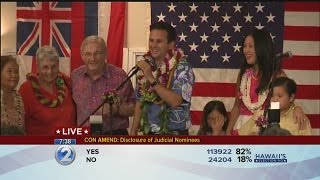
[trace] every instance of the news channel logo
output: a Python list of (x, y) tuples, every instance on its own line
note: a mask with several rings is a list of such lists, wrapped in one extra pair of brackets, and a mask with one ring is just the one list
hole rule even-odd
[(55, 158), (58, 163), (62, 165), (68, 165), (72, 164), (75, 159), (76, 155), (75, 151), (71, 146), (67, 145), (61, 145), (63, 146), (59, 146), (56, 150), (55, 154)]

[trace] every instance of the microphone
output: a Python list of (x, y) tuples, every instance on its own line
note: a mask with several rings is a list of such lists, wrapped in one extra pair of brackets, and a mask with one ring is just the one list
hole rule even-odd
[(280, 53), (276, 54), (276, 58), (282, 59), (283, 58), (291, 58), (293, 56), (291, 51), (288, 51), (284, 53)]
[[(151, 56), (138, 56), (137, 59), (137, 61), (139, 61), (143, 60), (147, 62), (151, 67), (152, 71), (158, 70), (157, 69), (157, 65), (154, 58)], [(132, 69), (136, 69), (139, 70), (139, 68), (137, 65)]]
[[(137, 66), (135, 66), (130, 70), (127, 78), (123, 80), (121, 84), (115, 89), (115, 93), (116, 92), (121, 89), (126, 82), (141, 69), (136, 65)], [(152, 71), (153, 71), (157, 70), (157, 66), (155, 60), (150, 56), (138, 56), (137, 61), (139, 61), (143, 60), (150, 64)]]
[[(84, 125), (89, 119), (91, 130), (91, 134), (96, 135), (100, 135), (102, 131), (102, 118), (98, 119), (90, 119), (92, 114), (93, 115), (96, 112), (103, 106), (105, 102), (109, 102), (107, 103), (112, 104), (119, 101), (119, 97), (117, 97), (117, 93), (124, 85), (130, 78), (138, 72), (140, 68), (136, 65), (130, 71), (128, 75), (121, 83), (116, 89), (109, 91), (103, 94), (102, 99), (103, 99), (103, 103), (101, 103), (85, 120), (77, 127), (80, 127)], [(150, 56), (139, 56), (137, 59), (143, 60), (150, 64), (152, 69), (152, 71), (154, 71), (158, 68), (157, 67), (155, 60)], [(110, 106), (110, 111), (112, 115), (112, 106)], [(112, 117), (110, 123), (113, 124), (112, 121)], [(111, 128), (112, 130), (112, 125)]]

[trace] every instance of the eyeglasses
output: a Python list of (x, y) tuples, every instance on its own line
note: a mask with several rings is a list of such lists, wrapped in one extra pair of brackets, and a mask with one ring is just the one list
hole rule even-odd
[(83, 54), (85, 58), (89, 58), (93, 56), (94, 57), (98, 57), (104, 54), (104, 52), (96, 52), (92, 53), (86, 52), (87, 53), (83, 53)]

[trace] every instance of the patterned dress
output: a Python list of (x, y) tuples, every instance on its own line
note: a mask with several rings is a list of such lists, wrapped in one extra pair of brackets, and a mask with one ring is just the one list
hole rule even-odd
[(1, 135), (25, 135), (24, 113), (24, 109), (22, 99), (20, 95), (15, 91), (13, 92), (14, 102), (14, 108), (12, 109), (7, 109), (6, 105), (3, 100), (3, 92), (1, 89)]
[(240, 90), (238, 96), (240, 99), (240, 115), (238, 118), (234, 127), (234, 131), (239, 129), (256, 113), (261, 110), (263, 110), (266, 104), (267, 91), (266, 91), (261, 94), (257, 94), (255, 91), (259, 85), (259, 80), (255, 75), (252, 70), (253, 69), (247, 69), (245, 73), (244, 73), (241, 81)]

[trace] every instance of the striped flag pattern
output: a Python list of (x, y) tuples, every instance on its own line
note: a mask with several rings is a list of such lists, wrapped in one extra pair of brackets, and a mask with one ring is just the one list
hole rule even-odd
[(283, 68), (288, 76), (296, 81), (298, 85), (298, 92), (296, 98), (296, 104), (301, 105), (311, 121), (311, 125), (313, 129), (313, 134), (320, 135), (320, 57), (320, 33), (319, 29), (320, 15), (320, 3), (316, 2), (214, 2), (163, 3), (157, 2), (151, 4), (151, 16), (152, 22), (164, 21), (169, 23), (176, 28), (178, 34), (177, 45), (183, 49), (188, 56), (188, 61), (193, 65), (196, 79), (191, 105), (193, 126), (194, 132), (198, 129), (201, 120), (203, 108), (208, 101), (216, 99), (224, 102), (229, 113), (233, 105), (236, 91), (235, 84), (241, 62), (240, 56), (242, 43), (245, 33), (255, 28), (260, 29), (266, 29), (271, 32), (275, 45), (277, 53), (291, 51), (294, 56), (290, 59), (283, 59)]
[(36, 72), (35, 57), (36, 50), (43, 45), (52, 45), (57, 49), (60, 57), (60, 71), (68, 75), (74, 69), (83, 64), (80, 55), (80, 47), (83, 40), (86, 36), (93, 35), (98, 35), (105, 39), (108, 49), (108, 62), (122, 68), (124, 33), (125, 9), (125, 2), (35, 2), (17, 2), (17, 46), (18, 62), (20, 66), (20, 81), (18, 87), (26, 80), (25, 75), (30, 72)]

